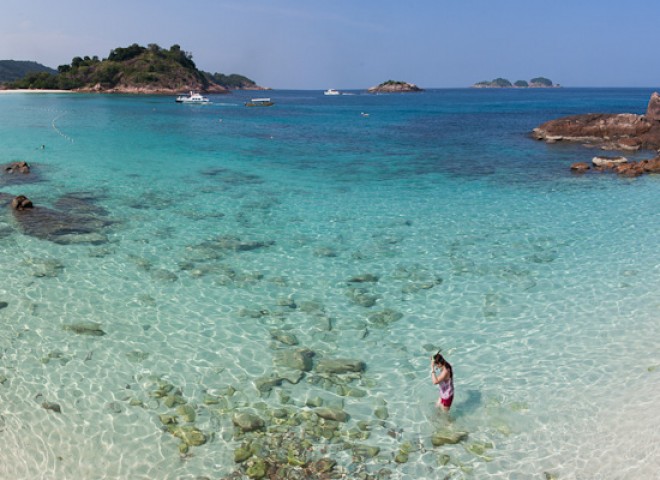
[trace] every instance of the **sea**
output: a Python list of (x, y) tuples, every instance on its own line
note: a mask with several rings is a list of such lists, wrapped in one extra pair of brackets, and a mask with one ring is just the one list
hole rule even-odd
[[(644, 113), (653, 89), (558, 88), (554, 89), (436, 89), (413, 94), (374, 95), (359, 91), (325, 97), (322, 91), (268, 91), (274, 106), (246, 108), (253, 91), (210, 96), (211, 105), (176, 104), (173, 97), (46, 93), (0, 94), (0, 157), (3, 165), (26, 160), (32, 169), (28, 175), (3, 171), (0, 182), (4, 208), (0, 221), (0, 479), (191, 479), (259, 478), (259, 459), (298, 471), (299, 478), (315, 478), (305, 468), (323, 457), (335, 478), (386, 479), (652, 479), (660, 473), (660, 176), (622, 178), (610, 173), (572, 174), (570, 164), (610, 153), (578, 144), (537, 142), (529, 136), (533, 128), (550, 119), (587, 112)], [(449, 414), (435, 408), (439, 392), (430, 379), (430, 358), (439, 350), (453, 366), (456, 394)], [(7, 200), (24, 194), (43, 215), (43, 225), (25, 224), (31, 212), (13, 212)], [(626, 152), (632, 161), (655, 156), (655, 152)], [(335, 362), (348, 368), (335, 374), (320, 367)], [(247, 461), (235, 452), (253, 444)], [(280, 442), (286, 452), (270, 451), (264, 446)], [(328, 411), (341, 413), (339, 421), (325, 420)], [(236, 427), (239, 418), (250, 418), (251, 427)]]

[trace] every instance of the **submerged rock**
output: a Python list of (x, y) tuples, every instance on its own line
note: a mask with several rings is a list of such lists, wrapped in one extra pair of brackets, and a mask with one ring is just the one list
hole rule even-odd
[(350, 288), (347, 293), (348, 298), (354, 303), (361, 306), (368, 308), (374, 306), (379, 297), (376, 295), (369, 293), (366, 289), (360, 288)]
[(205, 242), (203, 245), (219, 250), (239, 252), (251, 251), (269, 247), (275, 244), (275, 240), (269, 240), (263, 241), (253, 240), (247, 241), (235, 236), (229, 235), (222, 235), (213, 240)]
[(353, 283), (378, 282), (379, 280), (379, 276), (372, 274), (368, 273), (366, 274), (357, 275), (353, 277), (351, 277), (348, 281), (348, 283)]
[(362, 361), (354, 359), (322, 359), (317, 363), (316, 372), (323, 373), (342, 374), (351, 372), (355, 372), (359, 373), (364, 372), (366, 368), (366, 364)]
[(197, 428), (192, 426), (187, 426), (169, 425), (168, 430), (171, 434), (180, 439), (188, 446), (197, 446), (205, 444), (207, 440), (207, 438), (205, 434)]
[(312, 370), (314, 352), (308, 349), (298, 349), (293, 351), (287, 350), (277, 353), (274, 360), (275, 364), (283, 367), (307, 372)]
[(363, 457), (372, 458), (378, 455), (380, 451), (380, 447), (359, 444), (353, 445), (353, 451), (354, 455)]
[(369, 322), (375, 326), (380, 327), (385, 327), (399, 320), (403, 317), (403, 314), (397, 311), (390, 309), (385, 309), (378, 312), (374, 312), (368, 315)]
[(298, 345), (299, 342), (297, 338), (294, 334), (288, 333), (282, 330), (271, 330), (270, 334), (272, 339), (276, 340), (286, 345), (293, 346)]
[(265, 423), (263, 419), (257, 415), (252, 413), (246, 412), (235, 413), (232, 419), (232, 423), (244, 432), (250, 432), (263, 429)]
[(313, 410), (318, 416), (327, 420), (331, 420), (339, 422), (348, 422), (349, 416), (347, 413), (340, 409), (328, 407), (320, 407)]
[(80, 323), (68, 324), (63, 325), (63, 329), (77, 334), (95, 336), (102, 336), (106, 334), (101, 328), (101, 324), (94, 322), (78, 322)]
[(431, 438), (431, 441), (434, 446), (440, 446), (448, 444), (456, 444), (461, 442), (468, 438), (468, 432), (456, 431), (440, 431), (434, 433)]
[(56, 413), (62, 413), (60, 405), (58, 403), (45, 401), (40, 405), (45, 409), (50, 410)]
[(99, 244), (107, 242), (107, 238), (102, 231), (113, 223), (109, 220), (99, 217), (56, 210), (41, 206), (34, 206), (30, 200), (23, 196), (17, 196), (11, 202), (14, 218), (23, 234), (61, 244), (87, 243), (94, 244)]

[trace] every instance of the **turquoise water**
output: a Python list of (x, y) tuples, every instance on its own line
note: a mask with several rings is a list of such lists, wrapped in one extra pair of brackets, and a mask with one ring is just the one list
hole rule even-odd
[[(267, 109), (242, 107), (250, 93), (215, 96), (210, 106), (178, 105), (171, 98), (17, 93), (0, 95), (0, 153), (3, 162), (27, 160), (36, 181), (15, 183), (3, 176), (0, 192), (27, 195), (38, 208), (62, 209), (62, 198), (82, 202), (88, 213), (113, 222), (95, 234), (94, 242), (56, 242), (26, 234), (8, 208), (0, 220), (1, 284), (0, 392), (1, 478), (223, 478), (240, 468), (232, 454), (242, 441), (233, 434), (232, 414), (251, 410), (267, 420), (277, 407), (304, 414), (320, 398), (325, 406), (341, 407), (351, 418), (339, 427), (339, 444), (315, 440), (312, 454), (334, 457), (337, 471), (353, 479), (362, 471), (392, 478), (558, 478), (652, 478), (660, 468), (660, 356), (657, 349), (660, 275), (658, 176), (624, 179), (608, 175), (573, 176), (568, 168), (572, 162), (589, 160), (596, 153), (578, 145), (547, 145), (527, 137), (533, 127), (556, 116), (595, 111), (643, 113), (652, 90), (559, 89), (555, 90), (437, 90), (415, 95), (349, 95), (325, 98), (321, 92), (270, 92), (276, 106)], [(278, 358), (303, 347), (315, 351), (314, 362), (343, 357), (364, 361), (366, 372), (341, 378), (356, 394), (341, 392), (313, 369), (295, 384), (286, 381), (265, 393), (256, 388), (261, 377), (289, 374)], [(152, 394), (160, 382), (170, 382), (197, 414), (194, 424), (209, 440), (181, 456), (178, 439), (164, 431), (158, 415), (173, 412)], [(429, 381), (428, 358), (440, 348), (454, 366), (457, 392), (450, 419), (434, 410), (437, 392)], [(469, 432), (462, 444), (433, 447), (432, 433), (447, 429)], [(69, 326), (82, 322), (98, 322), (105, 336), (76, 335)], [(376, 457), (357, 459), (346, 443), (380, 447)], [(407, 463), (393, 461), (404, 444), (411, 449)], [(353, 438), (362, 422), (369, 422), (369, 438)], [(349, 280), (368, 273), (378, 281), (356, 283)], [(61, 414), (42, 407), (42, 402), (58, 403)], [(388, 412), (384, 421), (373, 415), (379, 406)], [(281, 341), (288, 334), (299, 341), (293, 346)], [(288, 430), (293, 437), (303, 436), (301, 426)]]

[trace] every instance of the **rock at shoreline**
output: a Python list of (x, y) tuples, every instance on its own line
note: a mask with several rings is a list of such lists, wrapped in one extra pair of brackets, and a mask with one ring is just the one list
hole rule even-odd
[(616, 165), (627, 163), (628, 161), (626, 157), (619, 156), (617, 157), (611, 157), (597, 156), (592, 158), (592, 162), (595, 167), (601, 167), (612, 168)]
[(382, 83), (377, 86), (372, 87), (368, 89), (368, 93), (397, 93), (420, 92), (424, 90), (414, 84), (406, 82), (389, 80), (386, 82)]
[(658, 92), (654, 92), (651, 97), (651, 98), (647, 107), (647, 111), (645, 116), (649, 121), (654, 122), (660, 122), (660, 95)]
[(533, 138), (551, 143), (559, 141), (568, 141), (581, 142), (594, 145), (599, 145), (604, 148), (618, 150), (635, 150), (644, 149), (655, 150), (660, 149), (660, 95), (656, 92), (651, 97), (645, 115), (627, 113), (619, 114), (591, 113), (564, 117), (546, 122), (533, 130), (532, 134)]

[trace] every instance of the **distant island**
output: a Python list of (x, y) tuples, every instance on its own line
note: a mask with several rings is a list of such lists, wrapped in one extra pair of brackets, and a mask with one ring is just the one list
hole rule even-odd
[(513, 83), (511, 83), (508, 79), (502, 78), (497, 78), (491, 81), (485, 81), (479, 82), (473, 85), (472, 88), (557, 88), (561, 86), (553, 83), (550, 79), (543, 77), (537, 77), (532, 79), (528, 82), (524, 80), (519, 80)]
[(406, 82), (400, 81), (389, 80), (382, 83), (377, 86), (372, 87), (367, 90), (370, 93), (399, 93), (416, 92), (420, 92), (424, 90), (420, 88), (417, 85)]
[(192, 54), (184, 51), (176, 43), (167, 50), (153, 43), (145, 47), (133, 43), (130, 47), (113, 49), (107, 58), (100, 60), (97, 56), (73, 57), (71, 64), (60, 65), (56, 71), (40, 70), (30, 70), (21, 78), (11, 80), (3, 85), (3, 89), (29, 89), (64, 90), (82, 92), (117, 93), (174, 94), (192, 90), (211, 93), (225, 93), (233, 89), (241, 89), (264, 90), (253, 81), (246, 77), (236, 74), (226, 75), (219, 73), (211, 73), (198, 70), (192, 59)]
[(36, 73), (45, 72), (51, 74), (57, 73), (57, 71), (51, 68), (36, 62), (32, 61), (0, 60), (0, 83), (12, 82), (20, 79), (30, 73)]

